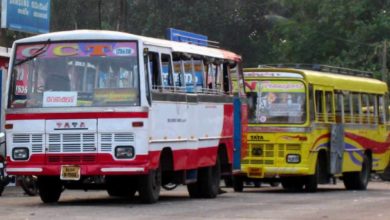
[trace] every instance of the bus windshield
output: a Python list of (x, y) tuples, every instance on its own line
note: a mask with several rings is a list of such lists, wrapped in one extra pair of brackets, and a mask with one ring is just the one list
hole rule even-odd
[(305, 85), (300, 81), (290, 81), (274, 80), (252, 81), (248, 81), (249, 92), (247, 92), (248, 102), (248, 122), (254, 124), (303, 124), (306, 119), (306, 106)]
[(34, 108), (67, 107), (77, 107), (88, 106), (92, 107), (111, 106), (137, 106), (140, 104), (139, 89), (139, 74), (137, 42), (101, 42), (94, 41), (92, 42), (78, 42), (27, 44), (17, 45), (14, 63), (12, 67), (9, 102), (10, 108)]

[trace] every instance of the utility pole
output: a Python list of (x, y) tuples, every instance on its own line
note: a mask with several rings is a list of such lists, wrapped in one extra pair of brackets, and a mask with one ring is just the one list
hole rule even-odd
[(384, 39), (383, 43), (382, 60), (381, 58), (382, 62), (382, 70), (381, 68), (382, 76), (382, 80), (388, 84), (389, 84), (388, 81), (388, 77), (387, 60), (387, 41), (385, 40)]

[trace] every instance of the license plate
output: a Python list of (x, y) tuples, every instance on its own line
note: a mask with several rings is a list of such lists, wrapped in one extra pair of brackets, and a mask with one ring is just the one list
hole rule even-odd
[(262, 174), (262, 169), (260, 168), (250, 168), (249, 171), (249, 176), (258, 176), (256, 177), (262, 176), (263, 172)]
[(78, 166), (62, 166), (61, 169), (61, 174), (60, 179), (63, 180), (80, 180), (80, 167)]

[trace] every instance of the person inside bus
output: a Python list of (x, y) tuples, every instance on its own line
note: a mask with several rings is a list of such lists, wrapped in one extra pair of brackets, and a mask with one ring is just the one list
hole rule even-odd
[(50, 60), (44, 63), (43, 62), (42, 74), (44, 82), (44, 90), (47, 91), (69, 91), (70, 89), (70, 80), (68, 75), (68, 71), (67, 64), (63, 61), (55, 61), (57, 60), (50, 61)]

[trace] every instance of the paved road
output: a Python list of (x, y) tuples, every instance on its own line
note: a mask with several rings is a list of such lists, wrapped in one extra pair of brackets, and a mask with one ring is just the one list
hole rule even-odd
[(345, 220), (390, 219), (390, 182), (371, 182), (367, 191), (346, 191), (342, 184), (321, 186), (318, 193), (287, 193), (279, 187), (273, 188), (267, 186), (260, 188), (248, 188), (242, 193), (235, 193), (230, 189), (223, 189), (227, 191), (216, 199), (189, 199), (185, 186), (172, 191), (163, 191), (159, 203), (151, 205), (140, 204), (136, 198), (127, 200), (109, 198), (105, 191), (92, 191), (86, 192), (69, 190), (64, 192), (58, 204), (50, 205), (42, 204), (39, 197), (29, 197), (24, 195), (21, 189), (15, 187), (7, 188), (0, 200), (0, 220), (42, 220), (46, 219), (55, 220), (95, 220), (102, 219), (106, 220), (135, 219), (167, 219), (171, 220), (212, 219), (242, 219), (303, 220), (323, 219), (328, 220), (341, 219)]

